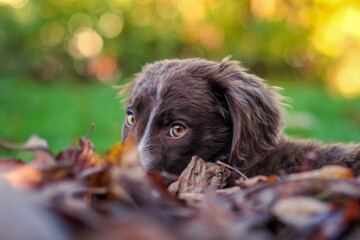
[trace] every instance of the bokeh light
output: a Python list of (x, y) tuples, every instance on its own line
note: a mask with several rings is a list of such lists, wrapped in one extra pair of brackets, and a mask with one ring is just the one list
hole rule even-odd
[(31, 2), (23, 1), (16, 1), (11, 3), (14, 3), (9, 6), (12, 6), (14, 8), (10, 9), (10, 14), (12, 18), (16, 21), (25, 23), (29, 23), (33, 21), (36, 17), (36, 9)]
[(342, 61), (335, 65), (334, 69), (329, 70), (329, 77), (333, 83), (335, 88), (339, 90), (344, 96), (352, 98), (360, 94), (360, 70), (359, 66), (360, 60), (360, 52), (354, 52), (345, 57), (344, 57)]
[[(243, 62), (245, 66), (252, 69), (261, 76), (294, 75), (296, 79), (319, 80), (327, 84), (328, 88), (349, 97), (359, 96), (356, 62), (360, 49), (360, 4), (358, 0), (249, 0), (245, 1), (229, 0), (92, 0), (85, 1), (71, 0), (62, 1), (50, 0), (39, 1), (17, 0), (0, 0), (1, 40), (5, 43), (0, 46), (2, 62), (1, 70), (12, 74), (19, 66), (33, 74), (34, 72), (41, 76), (52, 76), (52, 74), (44, 74), (39, 65), (51, 56), (63, 63), (62, 71), (66, 74), (75, 76), (79, 73), (83, 77), (96, 78), (102, 81), (109, 78), (99, 72), (111, 72), (115, 65), (109, 62), (115, 61), (117, 67), (121, 66), (124, 76), (129, 76), (139, 70), (139, 66), (151, 61), (167, 58), (202, 57), (219, 60), (228, 55)], [(21, 64), (16, 57), (20, 49), (23, 54)]]
[(356, 8), (348, 6), (344, 6), (346, 7), (341, 7), (331, 15), (321, 17), (318, 19), (319, 23), (315, 28), (313, 43), (316, 49), (323, 53), (332, 57), (339, 57), (351, 44), (356, 43), (359, 45), (360, 39), (360, 29), (359, 25), (360, 21), (360, 8)]
[(90, 28), (80, 28), (75, 33), (73, 37), (69, 40), (68, 45), (68, 51), (71, 56), (77, 59), (86, 58), (90, 58), (95, 56), (101, 52), (103, 45), (103, 41), (100, 35), (92, 29)]
[(131, 14), (133, 24), (139, 26), (144, 26), (150, 24), (152, 20), (153, 16), (152, 17), (152, 12), (149, 6), (140, 4), (135, 6), (134, 9)]
[(259, 18), (264, 19), (273, 19), (276, 12), (277, 2), (276, 0), (252, 0), (251, 3), (251, 9), (254, 15)]
[(182, 0), (180, 0), (179, 3), (179, 8), (183, 17), (186, 22), (194, 24), (194, 23), (198, 22), (204, 18), (205, 16), (205, 10), (204, 1), (183, 0)]
[(18, 9), (23, 7), (30, 1), (28, 0), (0, 0), (0, 6), (3, 5), (8, 5), (14, 8)]
[(163, 19), (171, 19), (177, 16), (178, 12), (178, 10), (175, 3), (175, 0), (160, 0), (156, 1), (156, 13)]
[(221, 49), (223, 45), (224, 41), (224, 34), (222, 30), (212, 25), (205, 25), (200, 28), (199, 36), (200, 42), (205, 48), (211, 51), (217, 51)]
[(72, 16), (71, 17), (68, 22), (68, 29), (70, 33), (74, 33), (79, 30), (77, 29), (84, 28), (92, 28), (93, 26), (93, 22), (91, 18), (88, 14), (82, 13), (78, 13)]
[(113, 57), (108, 55), (104, 55), (93, 59), (90, 61), (89, 66), (90, 71), (91, 75), (95, 77), (101, 81), (102, 82), (108, 84), (113, 84), (115, 80), (115, 76), (119, 78), (119, 75), (117, 63), (116, 59)]
[(64, 29), (59, 23), (55, 22), (49, 22), (40, 28), (40, 38), (43, 44), (47, 46), (54, 46), (62, 42), (65, 34), (65, 30)]
[(116, 37), (121, 33), (123, 26), (123, 22), (119, 15), (115, 13), (109, 12), (105, 12), (107, 13), (102, 14), (99, 21), (98, 26), (99, 29), (102, 35), (107, 38), (112, 38)]

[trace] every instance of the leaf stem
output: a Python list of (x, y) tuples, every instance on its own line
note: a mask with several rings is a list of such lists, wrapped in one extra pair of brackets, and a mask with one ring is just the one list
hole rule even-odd
[(84, 140), (84, 145), (88, 140), (88, 139), (94, 128), (94, 123), (92, 123), (89, 131), (86, 136)]
[(238, 169), (230, 165), (225, 163), (218, 160), (218, 161), (215, 162), (218, 164), (224, 166), (234, 171), (240, 175), (240, 176), (246, 180), (249, 178)]

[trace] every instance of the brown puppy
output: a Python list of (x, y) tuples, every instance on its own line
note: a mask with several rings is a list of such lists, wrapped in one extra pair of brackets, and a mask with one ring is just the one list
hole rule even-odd
[(146, 168), (178, 174), (184, 169), (195, 154), (207, 161), (223, 160), (240, 168), (249, 176), (260, 174), (277, 174), (281, 172), (289, 173), (307, 169), (316, 168), (329, 164), (339, 164), (352, 168), (356, 174), (360, 173), (360, 145), (347, 145), (339, 144), (325, 145), (311, 141), (292, 141), (282, 134), (283, 118), (283, 107), (281, 101), (283, 97), (276, 92), (277, 88), (268, 86), (262, 79), (247, 73), (240, 67), (238, 62), (226, 58), (220, 63), (209, 61), (203, 59), (169, 60), (160, 61), (144, 66), (142, 72), (137, 75), (135, 80), (126, 87), (131, 93), (127, 109), (127, 116), (123, 129), (123, 141), (131, 134), (135, 135), (138, 143), (142, 163)]

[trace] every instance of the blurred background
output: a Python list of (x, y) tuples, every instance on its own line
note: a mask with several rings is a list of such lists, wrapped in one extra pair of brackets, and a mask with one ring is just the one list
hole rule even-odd
[[(288, 109), (286, 133), (297, 138), (315, 138), (326, 142), (341, 141), (360, 142), (360, 2), (355, 0), (155, 0), (0, 0), (0, 136), (12, 141), (23, 142), (33, 133), (46, 139), (54, 152), (76, 145), (78, 137), (86, 134), (93, 121), (96, 127), (90, 138), (103, 155), (112, 145), (121, 140), (121, 126), (124, 118), (123, 107), (116, 98), (117, 91), (110, 86), (130, 81), (134, 73), (138, 72), (145, 63), (166, 58), (202, 57), (218, 61), (230, 54), (232, 59), (241, 61), (250, 72), (268, 80), (270, 84), (284, 87), (282, 94), (291, 98), (290, 103), (293, 107)], [(0, 157), (16, 157), (27, 159), (27, 153), (0, 150)]]

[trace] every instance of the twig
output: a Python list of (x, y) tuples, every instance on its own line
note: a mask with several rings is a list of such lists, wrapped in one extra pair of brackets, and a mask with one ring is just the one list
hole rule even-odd
[(240, 175), (240, 176), (246, 180), (249, 178), (239, 170), (236, 168), (230, 165), (220, 161), (216, 161), (217, 164), (224, 166), (234, 171)]
[(84, 145), (88, 140), (88, 139), (94, 128), (94, 123), (92, 123), (89, 131), (86, 136), (84, 140)]

